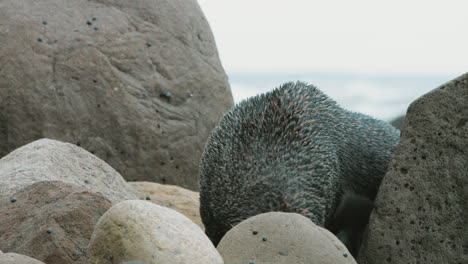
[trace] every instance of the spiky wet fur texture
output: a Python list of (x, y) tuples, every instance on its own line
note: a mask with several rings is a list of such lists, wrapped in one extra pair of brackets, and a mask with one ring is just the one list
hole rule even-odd
[(291, 82), (282, 85), (270, 92), (243, 101), (226, 114), (212, 132), (205, 147), (200, 166), (200, 213), (208, 235), (215, 245), (229, 229), (243, 220), (261, 213), (273, 211), (296, 212), (309, 218), (316, 224), (330, 230), (336, 234), (342, 231), (337, 223), (343, 222), (332, 219), (344, 193), (351, 193), (374, 200), (377, 190), (386, 171), (393, 152), (399, 140), (399, 132), (389, 124), (362, 114), (348, 111), (341, 108), (331, 99), (314, 86), (301, 82)]

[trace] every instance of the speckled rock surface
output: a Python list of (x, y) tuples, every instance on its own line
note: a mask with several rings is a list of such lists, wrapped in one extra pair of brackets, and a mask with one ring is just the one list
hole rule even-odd
[(230, 230), (223, 238), (218, 245), (218, 250), (226, 264), (248, 263), (251, 261), (256, 264), (267, 264), (265, 263), (286, 264), (292, 263), (299, 264), (307, 264), (312, 263), (329, 264), (356, 263), (354, 259), (343, 244), (331, 233), (327, 230), (316, 225), (309, 219), (301, 215), (294, 213), (271, 212), (255, 216), (243, 221)]
[(409, 107), (402, 132), (400, 144), (395, 152), (395, 156), (383, 181), (376, 199), (376, 207), (371, 215), (368, 230), (363, 243), (359, 260), (361, 264), (400, 263), (423, 263), (427, 264), (450, 263), (468, 263), (468, 103), (468, 73), (432, 91), (413, 102)]
[(49, 139), (41, 139), (17, 149), (1, 159), (0, 160), (0, 200), (9, 199), (12, 194), (29, 185), (39, 181), (52, 181), (57, 180), (78, 185), (86, 188), (93, 192), (100, 192), (108, 199), (115, 203), (125, 200), (136, 199), (136, 197), (131, 190), (123, 178), (116, 171), (103, 161), (81, 148), (71, 144)]
[(208, 24), (196, 0), (140, 0), (136, 1), (118, 0), (1, 0), (0, 5), (0, 96), (0, 158), (14, 149), (37, 139), (46, 137), (76, 144), (95, 154), (116, 169), (126, 180), (137, 181), (145, 180), (177, 185), (191, 189), (198, 189), (198, 167), (201, 154), (208, 135), (222, 114), (233, 105), (233, 101), (226, 75), (219, 60), (215, 42)]
[(38, 260), (34, 259), (30, 257), (15, 253), (9, 253), (3, 254), (0, 250), (0, 264), (44, 264), (44, 263)]
[(181, 214), (171, 209), (156, 205), (149, 202), (136, 200), (122, 202), (114, 206), (102, 216), (94, 230), (88, 251), (91, 257), (91, 264), (107, 264), (120, 263), (126, 261), (142, 262), (150, 264), (172, 263), (177, 264), (189, 263), (196, 264), (219, 264), (223, 263), (221, 258), (211, 242), (197, 225)]
[(30, 185), (14, 194), (16, 201), (0, 200), (0, 248), (5, 252), (15, 252), (35, 258), (49, 264), (89, 264), (86, 252), (94, 227), (99, 219), (111, 206), (111, 202), (98, 193), (93, 193), (82, 187), (58, 181), (44, 181)]
[(146, 200), (159, 205), (173, 209), (186, 216), (204, 230), (204, 227), (200, 217), (199, 208), (199, 193), (177, 186), (171, 185), (166, 185), (150, 182), (128, 182), (137, 197), (142, 200)]

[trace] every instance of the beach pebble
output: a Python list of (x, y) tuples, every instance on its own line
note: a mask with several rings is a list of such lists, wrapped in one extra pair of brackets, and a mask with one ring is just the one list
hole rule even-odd
[(134, 200), (122, 202), (114, 206), (105, 213), (98, 222), (93, 233), (88, 251), (92, 264), (106, 264), (126, 262), (142, 262), (150, 264), (170, 263), (174, 264), (181, 263), (201, 264), (224, 263), (209, 239), (197, 225), (181, 214), (171, 209), (153, 204), (145, 201)]
[[(260, 263), (291, 264), (289, 263), (302, 264), (316, 263), (325, 264), (356, 264), (356, 262), (349, 253), (344, 245), (331, 233), (327, 230), (316, 225), (309, 219), (299, 214), (293, 213), (272, 212), (258, 215), (245, 220), (234, 227), (226, 234), (220, 242), (217, 249), (223, 258), (226, 264), (243, 263)], [(345, 258), (343, 254), (348, 254)]]
[(40, 139), (23, 146), (11, 152), (0, 160), (0, 200), (12, 198), (14, 193), (27, 186), (36, 182), (45, 181), (53, 181), (57, 180), (68, 183), (84, 187), (93, 192), (99, 192), (113, 203), (117, 203), (124, 200), (137, 199), (121, 175), (106, 163), (94, 155), (80, 147), (72, 144), (49, 139)]
[[(95, 225), (103, 214), (112, 206), (111, 202), (99, 193), (94, 193), (83, 187), (59, 181), (41, 181), (25, 187), (14, 194), (18, 199), (14, 204), (7, 200), (0, 201), (0, 248), (6, 252), (14, 252), (28, 256), (33, 256), (34, 258), (49, 264), (88, 264), (89, 260), (86, 254), (88, 245)], [(0, 260), (0, 264), (5, 263)]]

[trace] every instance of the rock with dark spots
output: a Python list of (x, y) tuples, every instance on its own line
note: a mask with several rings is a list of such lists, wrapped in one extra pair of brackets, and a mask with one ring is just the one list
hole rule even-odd
[[(111, 206), (111, 202), (100, 194), (91, 192), (85, 188), (79, 186), (58, 181), (44, 181), (38, 182), (18, 191), (14, 195), (19, 198), (16, 203), (0, 200), (0, 248), (6, 252), (14, 252), (35, 258), (49, 264), (88, 264), (87, 249), (94, 227), (99, 219)], [(2, 257), (0, 254), (0, 263), (5, 263), (1, 261)], [(23, 262), (10, 262), (14, 264)]]
[(459, 77), (426, 94), (412, 103), (408, 109), (403, 128), (400, 143), (377, 195), (375, 209), (371, 215), (367, 233), (364, 238), (358, 263), (368, 264), (391, 263), (423, 263), (427, 264), (452, 263), (468, 263), (468, 141), (468, 73)]
[(181, 264), (222, 264), (223, 261), (213, 245), (200, 228), (186, 217), (174, 210), (144, 201), (135, 200), (121, 202), (110, 209), (101, 217), (94, 230), (88, 251), (93, 264), (136, 263), (158, 264), (162, 263)]
[(15, 253), (9, 253), (3, 254), (0, 250), (0, 263), (3, 264), (44, 264), (44, 263), (40, 261), (30, 257)]
[[(198, 189), (198, 167), (201, 154), (208, 135), (223, 113), (232, 106), (233, 101), (227, 78), (219, 59), (215, 43), (207, 21), (196, 0), (141, 0), (137, 1), (117, 0), (90, 1), (86, 0), (2, 0), (0, 7), (0, 157), (23, 145), (40, 138), (51, 138), (79, 145), (104, 160), (123, 175), (126, 180), (139, 181), (144, 180), (178, 185), (193, 190)], [(159, 96), (169, 91), (170, 98)], [(42, 24), (43, 20), (49, 21), (47, 27)], [(147, 47), (146, 43), (152, 43), (152, 48)], [(43, 41), (37, 42), (39, 36)]]
[[(268, 263), (283, 264), (307, 264), (312, 263), (329, 264), (356, 263), (352, 256), (348, 252), (346, 248), (332, 233), (325, 229), (316, 225), (309, 219), (299, 214), (293, 213), (271, 212), (255, 216), (243, 221), (231, 229), (223, 238), (220, 242), (217, 248), (223, 259), (226, 264), (248, 263), (263, 264)], [(342, 254), (347, 254), (346, 258)]]
[(129, 182), (129, 184), (136, 196), (140, 199), (145, 199), (155, 204), (173, 209), (186, 216), (204, 230), (204, 226), (201, 220), (199, 209), (200, 205), (199, 200), (199, 193), (182, 188), (178, 186), (170, 185), (166, 185), (150, 182)]
[(0, 160), (0, 200), (7, 200), (13, 197), (19, 200), (22, 198), (13, 195), (14, 193), (27, 186), (39, 181), (52, 181), (57, 180), (73, 184), (84, 187), (93, 192), (99, 192), (113, 203), (136, 198), (122, 176), (102, 160), (83, 149), (72, 144), (62, 142), (48, 139), (41, 139), (17, 149), (1, 159)]

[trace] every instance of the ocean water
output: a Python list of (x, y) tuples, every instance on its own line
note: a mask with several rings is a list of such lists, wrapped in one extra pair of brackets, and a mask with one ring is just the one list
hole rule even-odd
[(336, 101), (344, 108), (352, 111), (364, 113), (383, 120), (390, 121), (397, 117), (406, 113), (407, 108), (411, 102), (423, 95), (445, 83), (457, 77), (457, 75), (400, 75), (383, 74), (379, 75), (373, 74), (324, 73), (306, 73), (288, 74), (266, 73), (228, 73), (229, 78), (235, 102), (237, 103), (244, 99), (258, 94), (267, 92), (283, 83), (290, 81), (303, 81), (316, 86)]

